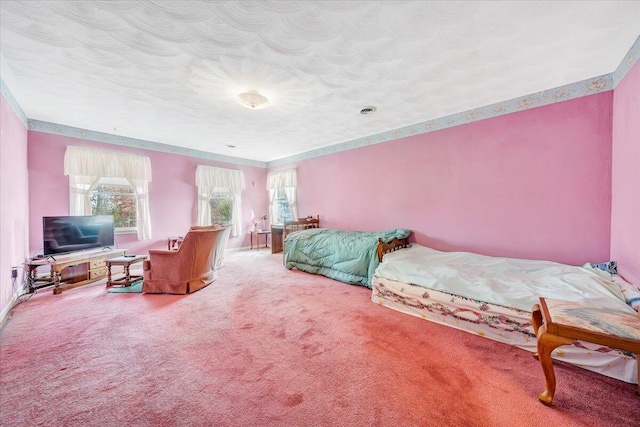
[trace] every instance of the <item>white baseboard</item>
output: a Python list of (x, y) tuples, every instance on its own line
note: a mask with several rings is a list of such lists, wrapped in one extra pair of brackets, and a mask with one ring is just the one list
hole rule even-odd
[[(235, 252), (247, 250), (251, 250), (251, 247), (249, 246), (241, 246), (243, 247), (233, 248), (228, 248), (227, 247), (226, 252)], [(261, 246), (260, 248), (261, 250), (268, 249), (270, 252), (271, 248), (270, 246), (266, 247)], [(254, 247), (253, 250), (256, 250)]]
[(9, 312), (13, 307), (17, 300), (17, 296), (12, 291), (12, 297), (9, 302), (0, 313), (0, 328), (3, 325), (6, 317)]

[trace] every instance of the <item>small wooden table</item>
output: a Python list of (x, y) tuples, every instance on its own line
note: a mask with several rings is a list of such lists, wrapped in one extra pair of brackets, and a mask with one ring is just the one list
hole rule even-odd
[(271, 224), (271, 248), (273, 254), (283, 252), (283, 230), (284, 232), (283, 224)]
[[(147, 257), (144, 255), (125, 255), (123, 256), (109, 259), (106, 261), (107, 269), (107, 280), (106, 287), (116, 286), (125, 287), (131, 286), (131, 284), (140, 280), (144, 276), (138, 275), (130, 275), (130, 265), (135, 263), (144, 261)], [(120, 278), (112, 280), (112, 275), (111, 268), (113, 265), (124, 266), (124, 276)]]
[[(571, 344), (576, 340), (580, 340), (627, 351), (638, 355), (638, 373), (640, 378), (640, 316), (622, 311), (613, 311), (609, 309), (583, 303), (541, 298), (540, 303), (533, 306), (532, 313), (532, 322), (537, 338), (537, 354), (545, 377), (546, 389), (538, 395), (539, 401), (551, 405), (557, 384), (551, 358), (551, 353), (556, 347)], [(637, 390), (640, 394), (640, 383)]]
[(253, 236), (256, 235), (256, 245), (258, 250), (259, 248), (259, 244), (260, 236), (263, 235), (265, 236), (265, 248), (267, 248), (268, 238), (272, 231), (268, 230), (250, 230), (251, 249), (253, 249)]
[(183, 241), (184, 240), (183, 236), (174, 236), (168, 238), (168, 250), (178, 249)]

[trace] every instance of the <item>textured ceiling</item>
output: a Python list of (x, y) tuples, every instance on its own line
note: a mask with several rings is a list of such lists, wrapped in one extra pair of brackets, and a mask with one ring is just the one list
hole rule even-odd
[[(613, 72), (640, 34), (640, 2), (545, 2), (311, 1), (257, 2), (145, 1), (0, 1), (2, 77), (26, 115), (32, 119), (259, 161), (268, 161), (472, 109)], [(254, 89), (268, 97), (272, 105), (264, 110), (247, 110), (233, 101), (236, 94)], [(359, 112), (365, 106), (377, 106), (377, 113), (363, 117)]]

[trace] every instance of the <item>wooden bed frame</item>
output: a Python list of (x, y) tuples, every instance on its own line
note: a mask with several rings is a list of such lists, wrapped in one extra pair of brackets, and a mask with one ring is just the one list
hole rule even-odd
[(394, 239), (387, 243), (384, 243), (381, 238), (378, 238), (377, 252), (378, 256), (379, 262), (382, 262), (384, 254), (395, 251), (399, 249), (409, 247), (410, 243), (407, 236), (407, 238), (401, 239), (394, 238)]
[(284, 221), (283, 228), (283, 240), (290, 233), (296, 231), (312, 228), (320, 228), (320, 222), (319, 215), (317, 215), (316, 218), (310, 216), (305, 218), (299, 218), (296, 220), (288, 220)]
[(293, 232), (307, 229), (312, 228), (320, 228), (320, 222), (319, 215), (317, 215), (316, 218), (309, 216), (305, 218), (299, 218), (296, 220), (285, 220), (283, 224), (282, 239), (283, 258), (284, 260), (285, 249), (284, 251), (285, 246), (284, 242), (287, 235)]

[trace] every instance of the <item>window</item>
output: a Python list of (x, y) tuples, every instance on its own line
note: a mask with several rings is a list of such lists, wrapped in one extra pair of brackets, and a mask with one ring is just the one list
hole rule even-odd
[(229, 192), (219, 191), (215, 191), (211, 196), (209, 200), (209, 204), (211, 212), (211, 224), (225, 223), (229, 223), (233, 222), (233, 197)]
[(113, 214), (116, 227), (119, 231), (131, 229), (136, 231), (139, 240), (151, 239), (151, 225), (148, 186), (152, 179), (150, 158), (122, 152), (115, 152), (82, 147), (68, 146), (65, 152), (64, 163), (64, 174), (69, 177), (69, 215), (90, 215), (98, 213)]
[(197, 165), (196, 170), (195, 182), (198, 190), (197, 211), (197, 224), (201, 226), (223, 222), (232, 223), (231, 236), (239, 236), (243, 226), (241, 222), (242, 216), (241, 191), (245, 188), (244, 175), (242, 171), (202, 165)]
[(296, 194), (297, 180), (297, 170), (294, 168), (281, 171), (273, 172), (269, 172), (267, 176), (267, 184), (266, 189), (268, 190), (270, 203), (269, 213), (270, 223), (283, 223), (285, 220), (297, 218), (297, 198)]
[(101, 179), (90, 193), (91, 215), (113, 215), (115, 231), (137, 231), (137, 198), (133, 187), (124, 179)]
[(291, 219), (291, 208), (284, 189), (279, 187), (276, 192), (276, 196), (274, 200), (274, 205), (273, 210), (276, 214), (274, 223), (282, 223), (286, 220)]

